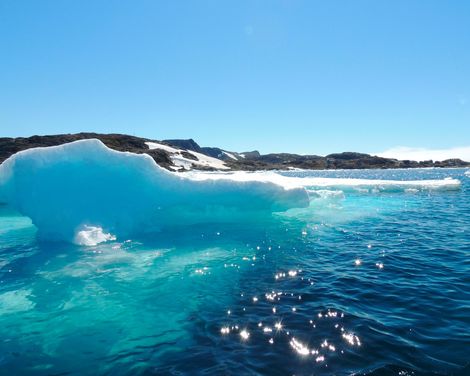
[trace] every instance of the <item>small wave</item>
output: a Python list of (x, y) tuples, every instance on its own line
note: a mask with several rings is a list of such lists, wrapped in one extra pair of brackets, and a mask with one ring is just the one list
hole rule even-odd
[(396, 365), (389, 364), (369, 371), (361, 371), (363, 372), (353, 374), (353, 376), (393, 376), (397, 375), (402, 376), (465, 376), (469, 374), (470, 370), (470, 366), (466, 366), (458, 370), (454, 373), (448, 373), (426, 372), (421, 371), (407, 367)]

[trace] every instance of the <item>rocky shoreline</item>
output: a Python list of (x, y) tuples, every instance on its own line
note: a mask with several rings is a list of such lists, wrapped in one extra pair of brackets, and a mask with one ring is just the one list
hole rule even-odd
[[(11, 138), (0, 138), (0, 163), (15, 153), (26, 149), (59, 145), (77, 140), (95, 138), (101, 140), (105, 145), (114, 150), (131, 152), (139, 154), (144, 153), (150, 155), (160, 166), (173, 171), (181, 171), (190, 169), (209, 170), (218, 170), (222, 160), (224, 170), (243, 171), (302, 169), (324, 170), (329, 169), (380, 169), (403, 168), (452, 167), (470, 167), (470, 162), (466, 162), (459, 159), (450, 159), (442, 161), (425, 161), (421, 162), (384, 158), (361, 153), (347, 152), (331, 154), (326, 156), (308, 155), (301, 155), (286, 153), (261, 154), (257, 151), (243, 152), (234, 152), (215, 147), (201, 147), (192, 139), (163, 140), (161, 141), (120, 134), (76, 133), (78, 134), (67, 134)], [(154, 145), (150, 149), (149, 144)], [(216, 160), (216, 164), (210, 162)]]

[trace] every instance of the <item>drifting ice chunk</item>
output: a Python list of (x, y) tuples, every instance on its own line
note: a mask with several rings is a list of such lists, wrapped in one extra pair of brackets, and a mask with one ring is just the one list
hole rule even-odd
[(74, 239), (74, 243), (80, 245), (90, 246), (94, 246), (101, 243), (112, 240), (116, 240), (116, 238), (113, 234), (105, 233), (101, 227), (84, 225), (82, 229), (77, 232)]

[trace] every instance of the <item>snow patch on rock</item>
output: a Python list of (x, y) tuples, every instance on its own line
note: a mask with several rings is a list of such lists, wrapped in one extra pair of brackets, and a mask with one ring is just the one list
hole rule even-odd
[(183, 169), (188, 170), (195, 168), (210, 168), (220, 170), (226, 170), (230, 169), (223, 161), (216, 158), (211, 157), (204, 154), (188, 150), (189, 151), (184, 151), (192, 155), (197, 159), (186, 158), (183, 154), (183, 150), (172, 147), (164, 144), (153, 142), (146, 142), (146, 143), (150, 150), (155, 149), (160, 149), (170, 153), (170, 158), (175, 166), (174, 170), (179, 170)]

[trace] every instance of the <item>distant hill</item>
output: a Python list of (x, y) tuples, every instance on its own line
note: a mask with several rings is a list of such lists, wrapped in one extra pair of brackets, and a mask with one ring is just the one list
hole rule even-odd
[(302, 155), (286, 153), (261, 154), (257, 151), (241, 152), (228, 151), (217, 147), (201, 147), (192, 139), (155, 140), (120, 134), (77, 133), (79, 134), (66, 134), (11, 138), (0, 138), (0, 163), (16, 152), (36, 147), (54, 146), (82, 139), (96, 138), (114, 150), (148, 154), (161, 166), (169, 170), (180, 171), (193, 169), (206, 170), (244, 170), (248, 171), (282, 169), (312, 169), (316, 170), (329, 169), (371, 169), (437, 167), (470, 167), (470, 163), (457, 159), (450, 159), (442, 161), (425, 161), (421, 162), (384, 158), (367, 154), (351, 152), (336, 153), (325, 156), (311, 155)]

